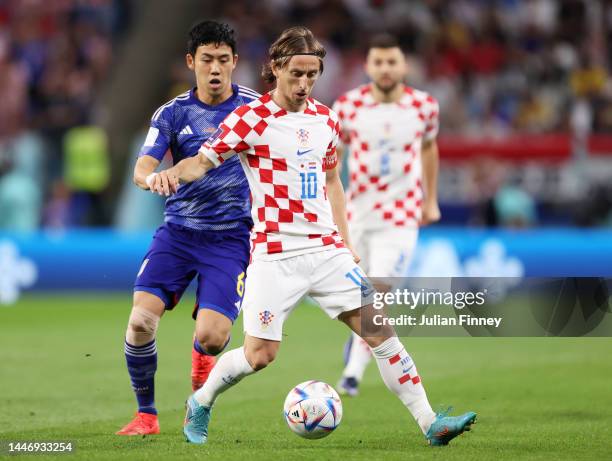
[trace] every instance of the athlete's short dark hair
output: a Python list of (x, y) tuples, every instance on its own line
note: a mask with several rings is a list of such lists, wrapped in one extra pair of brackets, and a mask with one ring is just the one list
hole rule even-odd
[(391, 34), (387, 33), (381, 33), (373, 36), (370, 40), (368, 46), (368, 50), (375, 48), (379, 48), (386, 49), (391, 48), (400, 47), (399, 41), (398, 41), (397, 37)]
[(205, 20), (194, 25), (190, 30), (188, 34), (189, 38), (187, 44), (187, 52), (193, 56), (195, 56), (198, 47), (202, 45), (213, 44), (218, 46), (223, 44), (227, 45), (231, 48), (234, 55), (237, 53), (236, 41), (234, 31), (226, 24), (210, 20)]

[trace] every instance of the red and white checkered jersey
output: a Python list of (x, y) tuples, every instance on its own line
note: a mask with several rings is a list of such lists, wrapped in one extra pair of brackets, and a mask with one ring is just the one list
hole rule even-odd
[(438, 102), (425, 92), (407, 87), (398, 103), (379, 103), (374, 100), (370, 84), (348, 91), (334, 103), (333, 109), (338, 113), (341, 127), (340, 135), (343, 143), (349, 147), (350, 155), (348, 159), (350, 182), (347, 193), (347, 209), (351, 228), (369, 229), (393, 226), (417, 226), (421, 216), (421, 206), (423, 195), (421, 184), (422, 171), (420, 154), (423, 141), (435, 139), (438, 131)]
[(337, 114), (313, 99), (307, 100), (307, 108), (302, 112), (289, 112), (281, 108), (266, 94), (229, 114), (217, 130), (199, 150), (217, 166), (233, 155), (238, 153), (252, 193), (252, 215), (254, 222), (252, 255), (254, 259), (274, 260), (323, 250), (327, 248), (345, 246), (333, 220), (331, 207), (326, 194), (326, 170), (335, 168), (337, 164), (336, 147), (339, 135), (339, 124)]

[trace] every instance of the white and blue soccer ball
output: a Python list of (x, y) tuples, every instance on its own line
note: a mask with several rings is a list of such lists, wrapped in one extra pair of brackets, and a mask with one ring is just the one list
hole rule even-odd
[(335, 430), (341, 422), (342, 416), (342, 405), (339, 395), (331, 385), (320, 381), (312, 380), (298, 384), (287, 395), (284, 405), (284, 415), (289, 428), (295, 433), (302, 437), (309, 439), (317, 439), (325, 437)]

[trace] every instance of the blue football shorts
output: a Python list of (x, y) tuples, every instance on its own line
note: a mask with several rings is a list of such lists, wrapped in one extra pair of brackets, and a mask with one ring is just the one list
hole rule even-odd
[(226, 316), (233, 322), (239, 314), (244, 291), (246, 272), (250, 256), (249, 229), (246, 224), (234, 230), (216, 231), (198, 231), (171, 223), (164, 223), (156, 232), (148, 251), (143, 260), (134, 285), (134, 291), (143, 291), (158, 296), (164, 303), (167, 311), (174, 308), (193, 279), (197, 277), (197, 299), (193, 315), (195, 319), (199, 309), (210, 309)]

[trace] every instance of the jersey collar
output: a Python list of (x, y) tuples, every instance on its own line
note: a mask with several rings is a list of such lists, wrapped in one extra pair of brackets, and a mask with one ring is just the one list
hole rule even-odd
[(312, 97), (306, 100), (306, 106), (304, 110), (297, 112), (293, 112), (287, 111), (279, 106), (272, 98), (272, 93), (270, 90), (263, 98), (263, 100), (269, 108), (274, 108), (273, 112), (278, 114), (282, 113), (283, 115), (288, 114), (304, 114), (309, 115), (316, 114), (316, 106), (314, 101)]
[(190, 97), (191, 101), (200, 106), (208, 110), (218, 110), (226, 105), (230, 105), (231, 106), (234, 101), (238, 96), (239, 89), (237, 84), (232, 84), (232, 95), (227, 99), (219, 104), (215, 105), (210, 105), (203, 102), (196, 96), (195, 92), (198, 87), (193, 87), (190, 92)]
[(364, 85), (362, 90), (363, 98), (364, 105), (368, 107), (385, 106), (391, 106), (396, 105), (400, 107), (405, 108), (406, 106), (406, 102), (412, 98), (408, 90), (408, 86), (404, 84), (404, 90), (399, 100), (391, 102), (379, 102), (374, 99), (372, 87), (374, 83), (370, 82), (370, 83)]

